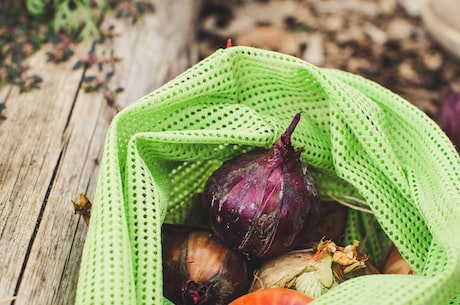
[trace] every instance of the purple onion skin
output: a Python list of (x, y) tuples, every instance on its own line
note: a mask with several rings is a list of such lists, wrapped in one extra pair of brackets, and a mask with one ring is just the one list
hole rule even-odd
[(447, 93), (443, 100), (441, 104), (440, 113), (440, 125), (441, 127), (450, 139), (455, 146), (458, 152), (460, 153), (460, 92), (450, 91), (452, 92)]
[(205, 186), (204, 193), (204, 201), (206, 205), (207, 218), (211, 227), (219, 238), (238, 251), (256, 257), (267, 257), (277, 255), (303, 245), (309, 232), (316, 224), (318, 215), (317, 208), (319, 198), (315, 182), (302, 165), (300, 161), (300, 155), (303, 149), (294, 150), (291, 144), (291, 135), (300, 119), (300, 114), (296, 114), (291, 124), (271, 150), (259, 150), (243, 154), (227, 161), (211, 175)]
[(211, 232), (199, 230), (201, 231), (180, 232), (168, 237), (163, 243), (162, 259), (163, 267), (163, 295), (177, 305), (226, 305), (248, 291), (250, 283), (247, 266), (247, 259), (241, 254), (227, 247)]

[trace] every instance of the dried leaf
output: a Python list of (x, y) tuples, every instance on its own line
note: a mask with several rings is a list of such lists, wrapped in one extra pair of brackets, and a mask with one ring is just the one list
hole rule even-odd
[(71, 202), (72, 205), (74, 209), (75, 214), (81, 215), (83, 218), (87, 226), (89, 225), (91, 213), (92, 204), (89, 200), (84, 193), (80, 193), (79, 200), (78, 202), (72, 201)]

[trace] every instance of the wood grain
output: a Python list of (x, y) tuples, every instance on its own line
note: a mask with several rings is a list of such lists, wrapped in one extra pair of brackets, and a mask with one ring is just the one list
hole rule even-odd
[(71, 71), (70, 63), (55, 65), (46, 64), (45, 48), (30, 59), (29, 63), (35, 73), (47, 71), (43, 76), (46, 80), (41, 89), (28, 93), (20, 94), (17, 87), (12, 88), (6, 101), (6, 109), (5, 114), (7, 118), (0, 126), (0, 142), (2, 146), (0, 157), (0, 183), (2, 191), (0, 193), (0, 263), (0, 298), (13, 296), (17, 291), (17, 285), (21, 280), (42, 214), (47, 204), (48, 191), (55, 176), (55, 170), (61, 156), (62, 146), (61, 139), (74, 103), (74, 99), (82, 73), (78, 71)]
[(117, 55), (124, 59), (121, 65), (117, 65), (116, 73), (112, 81), (113, 88), (120, 87), (125, 88), (117, 103), (123, 108), (141, 97), (157, 88), (182, 72), (196, 62), (198, 58), (197, 44), (193, 43), (196, 29), (195, 25), (201, 0), (167, 1), (156, 0), (152, 2), (155, 9), (154, 14), (155, 18), (151, 18), (147, 15), (135, 24), (130, 24), (123, 20), (112, 18), (106, 18), (102, 27), (106, 28), (112, 25), (118, 36), (114, 38), (113, 45)]
[[(16, 301), (8, 301), (4, 304), (73, 304), (77, 285), (79, 266), (86, 233), (86, 226), (83, 220), (74, 215), (70, 201), (78, 199), (79, 192), (83, 192), (91, 199), (94, 195), (107, 130), (115, 114), (114, 108), (108, 106), (100, 93), (85, 93), (81, 86), (85, 70), (71, 70), (77, 58), (58, 65), (46, 63), (46, 53), (52, 46), (47, 45), (29, 59), (30, 72), (40, 74), (44, 79), (41, 89), (20, 95), (18, 88), (9, 86), (0, 87), (0, 97), (7, 107), (3, 114), (8, 118), (0, 124), (0, 288), (0, 301), (16, 296)], [(119, 96), (118, 103), (123, 108), (158, 87), (196, 62), (197, 56), (194, 47), (194, 25), (200, 2), (190, 0), (184, 1), (175, 0), (170, 2), (153, 1), (155, 12), (146, 15), (135, 24), (107, 16), (102, 26), (115, 25), (115, 29), (120, 35), (113, 41), (96, 47), (98, 52), (113, 52), (123, 60), (116, 66), (116, 71), (110, 85), (114, 88), (122, 87), (126, 90)]]

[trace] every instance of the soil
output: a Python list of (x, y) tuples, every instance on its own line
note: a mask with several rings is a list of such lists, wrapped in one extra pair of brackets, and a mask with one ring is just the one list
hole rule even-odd
[(274, 0), (244, 1), (204, 0), (203, 7), (199, 21), (199, 50), (201, 59), (208, 56), (219, 48), (225, 47), (227, 39), (231, 38), (234, 45), (243, 45), (281, 52), (301, 58), (319, 67), (335, 68), (361, 75), (382, 85), (408, 100), (435, 120), (438, 120), (439, 106), (443, 97), (460, 79), (460, 60), (447, 52), (427, 33), (421, 18), (422, 0), (298, 0), (278, 1)]

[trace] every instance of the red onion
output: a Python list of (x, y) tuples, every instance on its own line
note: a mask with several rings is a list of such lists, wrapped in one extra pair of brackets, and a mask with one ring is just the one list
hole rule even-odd
[(300, 119), (299, 113), (293, 119), (290, 125), (271, 150), (258, 150), (243, 154), (227, 161), (209, 177), (204, 190), (204, 199), (209, 223), (218, 237), (240, 252), (259, 257), (273, 256), (293, 249), (304, 243), (309, 231), (316, 222), (319, 197), (314, 180), (307, 172), (305, 167), (300, 163), (300, 155), (303, 149), (294, 150), (291, 144), (291, 136)]
[(460, 154), (460, 92), (450, 91), (443, 99), (440, 110), (440, 125), (450, 139), (456, 147), (457, 150)]
[(182, 230), (173, 233), (169, 230), (168, 234), (164, 234), (162, 264), (163, 262), (163, 286), (164, 296), (177, 305), (226, 305), (233, 300), (247, 292), (249, 287), (249, 282), (246, 257), (226, 246), (217, 239), (212, 232), (201, 230), (186, 231)]

